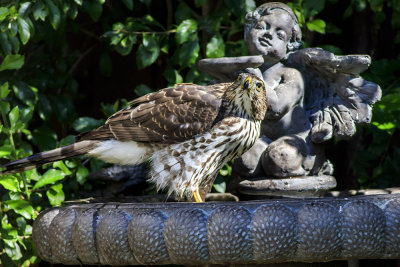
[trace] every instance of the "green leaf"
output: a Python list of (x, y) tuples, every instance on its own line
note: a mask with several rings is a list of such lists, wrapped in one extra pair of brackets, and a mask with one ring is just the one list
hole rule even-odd
[(23, 66), (24, 62), (24, 56), (22, 55), (17, 54), (13, 55), (7, 55), (4, 59), (2, 63), (0, 65), (0, 71), (7, 70), (19, 69)]
[(18, 180), (15, 176), (11, 175), (3, 175), (5, 176), (0, 176), (0, 184), (6, 189), (13, 192), (19, 192), (20, 190), (18, 184)]
[[(118, 45), (116, 47), (116, 51), (122, 55), (124, 56), (129, 55), (132, 49), (134, 43), (135, 44), (137, 39), (136, 35), (128, 35), (120, 41)], [(113, 39), (112, 37), (112, 42), (114, 42)], [(122, 34), (121, 36), (123, 36)]]
[(49, 8), (50, 21), (52, 26), (55, 30), (58, 29), (59, 26), (61, 21), (61, 14), (59, 8), (54, 4), (52, 0), (46, 0), (46, 3)]
[(13, 149), (14, 148), (10, 145), (4, 144), (6, 145), (0, 146), (0, 158), (6, 156), (10, 155), (12, 153)]
[(169, 86), (173, 86), (175, 84), (184, 82), (182, 77), (177, 70), (173, 69), (166, 69), (168, 70), (164, 71), (163, 76), (167, 79), (168, 83)]
[(325, 33), (326, 24), (325, 21), (324, 21), (320, 19), (315, 19), (317, 20), (310, 21), (306, 23), (307, 27), (310, 31), (314, 31), (318, 32), (322, 34), (326, 34)]
[(32, 226), (28, 224), (27, 223), (24, 217), (18, 217), (16, 220), (18, 227), (22, 235), (31, 235), (32, 233)]
[(71, 7), (68, 11), (68, 16), (73, 20), (77, 17), (78, 13), (78, 9), (77, 5), (71, 5)]
[(76, 179), (79, 184), (82, 185), (86, 182), (86, 178), (89, 173), (89, 170), (85, 167), (81, 165), (80, 165), (77, 170), (76, 175)]
[(225, 0), (226, 5), (229, 7), (229, 8), (238, 18), (243, 19), (248, 11), (251, 11), (255, 9), (256, 7), (255, 1), (253, 0), (238, 1), (236, 0)]
[(193, 65), (196, 61), (198, 57), (200, 48), (198, 41), (197, 40), (195, 41), (187, 42), (183, 44), (183, 46), (176, 51), (178, 61), (178, 65), (179, 63), (181, 67), (188, 67)]
[(144, 84), (141, 84), (137, 86), (134, 91), (137, 96), (143, 96), (147, 94), (151, 93), (154, 91), (151, 88)]
[(325, 0), (305, 0), (303, 6), (306, 12), (305, 11), (307, 19), (308, 18), (314, 16), (323, 10), (325, 6)]
[(44, 8), (46, 8), (45, 7), (43, 3), (44, 2), (38, 1), (34, 4), (33, 9), (33, 16), (35, 20), (39, 20), (45, 21), (46, 16), (48, 15)]
[(84, 132), (92, 130), (104, 124), (105, 123), (101, 120), (99, 120), (89, 117), (81, 117), (79, 118), (73, 122), (73, 128), (78, 132)]
[(377, 126), (378, 129), (387, 131), (392, 130), (396, 128), (396, 125), (392, 122), (383, 122), (385, 123), (372, 122), (373, 125)]
[(58, 161), (53, 163), (53, 168), (58, 168), (66, 175), (68, 175), (72, 174), (70, 170), (68, 168), (64, 163), (63, 161)]
[(51, 184), (63, 179), (66, 176), (65, 173), (59, 170), (51, 169), (49, 169), (49, 170), (45, 172), (39, 181), (34, 185), (33, 190), (39, 189), (40, 188), (49, 184)]
[[(8, 240), (4, 240), (6, 245), (4, 248), (5, 253), (6, 251), (7, 256), (11, 258), (14, 262), (20, 260), (23, 256), (21, 252), (21, 250), (17, 242), (18, 241), (11, 241), (5, 242)], [(11, 264), (10, 266), (12, 266)]]
[(176, 43), (179, 45), (187, 41), (191, 41), (195, 39), (197, 36), (197, 23), (196, 21), (191, 19), (187, 19), (187, 20), (182, 21), (178, 27), (177, 26), (177, 31), (175, 37)]
[(206, 49), (206, 56), (209, 58), (217, 58), (224, 57), (225, 53), (225, 45), (223, 40), (221, 36), (217, 35), (219, 36), (213, 36), (209, 43), (207, 44)]
[(36, 104), (36, 109), (39, 115), (42, 120), (47, 120), (49, 119), (52, 112), (52, 109), (51, 104), (46, 95), (42, 94), (39, 94), (38, 98), (38, 102)]
[(160, 52), (160, 48), (158, 43), (154, 37), (150, 35), (144, 34), (143, 37), (143, 42), (139, 47), (136, 54), (137, 63), (138, 69), (142, 69), (150, 65), (155, 62), (155, 61), (158, 57)]
[(83, 1), (83, 6), (86, 12), (87, 12), (94, 22), (97, 22), (99, 19), (101, 15), (102, 11), (102, 5), (100, 1), (90, 0), (85, 0), (87, 1)]
[(48, 198), (51, 205), (53, 206), (57, 206), (61, 205), (64, 200), (65, 200), (65, 196), (63, 190), (62, 191), (63, 186), (61, 183), (59, 184), (53, 185), (50, 189), (46, 191), (46, 194)]
[(8, 82), (5, 82), (4, 84), (0, 86), (0, 99), (3, 98), (7, 97), (8, 95), (11, 91), (8, 87)]
[(0, 101), (0, 112), (4, 114), (7, 114), (8, 113), (10, 109), (10, 105), (9, 103), (4, 101)]
[(122, 1), (127, 8), (132, 11), (134, 6), (133, 0), (122, 0)]
[(8, 201), (4, 201), (4, 205), (7, 209), (11, 209), (15, 211), (16, 213), (21, 215), (27, 219), (32, 219), (30, 218), (34, 217), (34, 210), (33, 208), (28, 201), (22, 200), (6, 200)]
[(22, 4), (21, 5), (18, 11), (19, 18), (20, 17), (25, 17), (27, 15), (27, 11), (32, 3), (28, 1), (29, 2), (26, 2)]
[(24, 83), (20, 83), (17, 85), (13, 85), (13, 90), (18, 99), (28, 106), (31, 106), (35, 104), (37, 99), (36, 94), (33, 88), (28, 86)]
[(190, 19), (191, 17), (192, 10), (185, 1), (179, 1), (179, 3), (175, 11), (175, 19), (177, 23), (179, 23), (186, 19)]
[(24, 45), (28, 42), (31, 36), (29, 24), (23, 18), (19, 17), (18, 17), (18, 24), (19, 34), (21, 41)]
[(0, 22), (2, 21), (8, 16), (9, 12), (8, 8), (4, 7), (0, 7)]
[(0, 227), (1, 232), (1, 236), (3, 240), (17, 240), (18, 236), (18, 230), (14, 228), (11, 224), (3, 222), (5, 221), (3, 220), (1, 224), (1, 229)]
[[(226, 182), (224, 178), (222, 176), (218, 175), (216, 180), (215, 181), (213, 185), (213, 187), (217, 192), (221, 193), (225, 193), (226, 191)], [(221, 175), (221, 170), (220, 173)]]
[(10, 112), (9, 114), (10, 126), (11, 129), (15, 128), (17, 122), (19, 118), (19, 110), (18, 106), (15, 106)]

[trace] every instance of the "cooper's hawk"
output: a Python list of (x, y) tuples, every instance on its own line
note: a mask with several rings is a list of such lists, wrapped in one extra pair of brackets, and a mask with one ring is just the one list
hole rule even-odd
[(144, 96), (132, 101), (128, 107), (114, 114), (100, 128), (78, 136), (75, 143), (64, 147), (41, 153), (3, 165), (7, 169), (1, 174), (14, 173), (30, 169), (51, 162), (83, 154), (96, 157), (107, 162), (125, 165), (133, 165), (147, 160), (151, 162), (151, 176), (150, 180), (156, 184), (158, 189), (169, 187), (169, 193), (175, 192), (179, 196), (193, 197), (198, 202), (202, 201), (202, 196), (210, 190), (219, 170), (225, 163), (242, 154), (252, 146), (260, 134), (260, 125), (266, 112), (266, 95), (263, 81), (256, 76), (248, 73), (239, 74), (236, 82), (202, 86), (191, 84), (184, 84), (164, 89)]

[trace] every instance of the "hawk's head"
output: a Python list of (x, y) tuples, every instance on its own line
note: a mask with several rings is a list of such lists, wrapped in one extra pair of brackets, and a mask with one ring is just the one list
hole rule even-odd
[(233, 102), (234, 106), (234, 110), (238, 111), (238, 112), (248, 116), (250, 118), (257, 120), (263, 120), (267, 109), (266, 100), (266, 92), (265, 85), (262, 79), (261, 79), (255, 75), (248, 73), (240, 73), (236, 81), (232, 85), (229, 90), (231, 94), (227, 97)]

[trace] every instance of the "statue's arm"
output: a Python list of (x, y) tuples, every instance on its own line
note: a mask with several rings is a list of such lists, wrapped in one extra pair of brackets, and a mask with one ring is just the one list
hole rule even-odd
[(304, 93), (304, 82), (301, 74), (298, 70), (291, 68), (283, 68), (285, 69), (278, 70), (273, 73), (267, 73), (264, 76), (264, 80), (266, 84), (267, 104), (268, 107), (267, 112), (267, 117), (270, 119), (278, 119), (282, 117), (286, 114), (296, 105), (302, 100)]
[(198, 66), (199, 70), (207, 73), (216, 78), (218, 82), (227, 82), (236, 79), (238, 72), (242, 71), (247, 68), (256, 68), (260, 66), (265, 62), (262, 56), (242, 56), (240, 57), (235, 57), (213, 58), (203, 59), (199, 61)]

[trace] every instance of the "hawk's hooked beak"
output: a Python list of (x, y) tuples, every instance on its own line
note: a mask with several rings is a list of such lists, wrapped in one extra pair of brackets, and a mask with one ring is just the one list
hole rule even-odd
[(254, 93), (252, 86), (249, 85), (252, 83), (252, 79), (253, 78), (249, 77), (247, 79), (246, 77), (244, 84), (243, 82), (243, 87), (245, 90), (249, 90), (249, 89)]
[(245, 89), (248, 90), (250, 86), (249, 87), (251, 80), (251, 78), (250, 77), (246, 78), (246, 79), (243, 85), (244, 90)]

